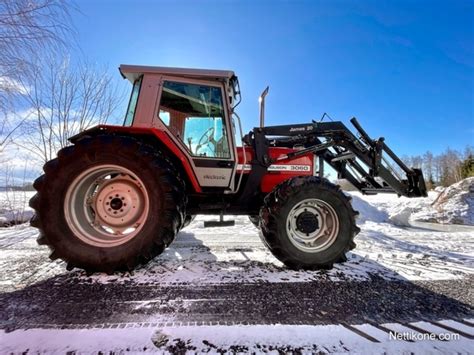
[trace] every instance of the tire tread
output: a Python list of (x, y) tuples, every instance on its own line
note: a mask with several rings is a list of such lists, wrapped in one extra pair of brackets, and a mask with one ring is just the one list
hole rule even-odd
[[(164, 251), (171, 243), (184, 222), (187, 200), (185, 192), (185, 184), (179, 173), (167, 157), (153, 147), (140, 141), (134, 137), (123, 136), (99, 135), (94, 137), (79, 140), (75, 145), (65, 147), (58, 152), (58, 157), (46, 163), (43, 168), (45, 173), (35, 180), (33, 187), (38, 191), (30, 200), (29, 205), (34, 209), (35, 214), (30, 221), (30, 225), (39, 229), (39, 236), (36, 242), (40, 245), (47, 245), (51, 250), (50, 258), (54, 260), (61, 259), (66, 262), (66, 269), (71, 270), (76, 267), (84, 269), (88, 272), (103, 271), (108, 273), (120, 270), (131, 271), (139, 265), (146, 263)], [(68, 253), (57, 243), (51, 242), (56, 238), (49, 238), (43, 226), (50, 221), (44, 221), (42, 217), (42, 209), (47, 208), (45, 196), (51, 192), (47, 182), (56, 179), (62, 167), (77, 155), (86, 155), (92, 162), (96, 153), (92, 149), (92, 144), (97, 144), (97, 139), (102, 146), (110, 144), (122, 147), (126, 146), (132, 148), (136, 155), (145, 160), (156, 171), (155, 183), (165, 186), (166, 225), (159, 229), (152, 242), (140, 249), (139, 254), (127, 258), (122, 258), (113, 265), (102, 266), (98, 265), (92, 268), (90, 264), (83, 265), (79, 262), (70, 260)]]
[[(350, 202), (352, 198), (344, 194), (340, 187), (331, 183), (326, 179), (313, 176), (311, 177), (296, 177), (285, 181), (276, 186), (264, 199), (264, 203), (260, 211), (260, 221), (261, 231), (260, 236), (262, 240), (274, 256), (290, 268), (296, 270), (303, 269), (307, 270), (326, 269), (331, 269), (334, 263), (341, 263), (347, 261), (346, 253), (355, 248), (356, 244), (353, 240), (360, 231), (355, 222), (355, 218), (359, 213), (354, 211)], [(289, 198), (302, 189), (313, 186), (318, 188), (333, 191), (350, 211), (351, 236), (347, 245), (334, 259), (323, 264), (318, 264), (308, 265), (294, 259), (281, 244), (278, 235), (277, 224), (278, 214), (285, 203)]]

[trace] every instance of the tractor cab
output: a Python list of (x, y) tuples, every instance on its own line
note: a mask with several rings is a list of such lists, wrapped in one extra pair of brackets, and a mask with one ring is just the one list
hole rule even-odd
[(237, 154), (234, 134), (231, 121), (232, 110), (240, 96), (238, 89), (238, 80), (232, 71), (171, 68), (149, 67), (121, 65), (120, 70), (121, 74), (133, 83), (133, 87), (124, 124), (126, 126), (155, 128), (165, 133), (176, 145), (182, 152), (183, 157), (190, 163), (201, 188), (214, 187), (225, 189), (233, 189)]

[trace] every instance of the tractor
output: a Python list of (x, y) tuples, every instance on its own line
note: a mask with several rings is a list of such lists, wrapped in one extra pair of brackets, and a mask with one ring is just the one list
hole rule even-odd
[(264, 105), (268, 87), (260, 97), (260, 124), (244, 136), (236, 108), (242, 99), (238, 79), (233, 71), (121, 65), (119, 73), (133, 84), (123, 126), (98, 125), (69, 138), (71, 144), (60, 150), (56, 158), (43, 165), (44, 174), (35, 180), (36, 195), (29, 202), (35, 213), (30, 223), (39, 230), (38, 244), (51, 248), (51, 260), (62, 259), (70, 270), (77, 267), (92, 272), (128, 271), (151, 260), (167, 248), (180, 230), (186, 226), (199, 214), (220, 215), (219, 220), (207, 222), (208, 227), (229, 225), (234, 222), (222, 218), (226, 215), (247, 215), (252, 223), (259, 228), (262, 241), (274, 256), (291, 269), (326, 269), (346, 260), (346, 253), (355, 247), (354, 238), (360, 230), (356, 225), (357, 212), (352, 209), (350, 197), (325, 177), (325, 167), (333, 167), (339, 179), (344, 179), (363, 194), (394, 193), (400, 196), (419, 197), (427, 195), (422, 171), (405, 165), (386, 144), (383, 138), (372, 140), (354, 117), (350, 120), (357, 132), (356, 136), (341, 122), (320, 120), (301, 124), (266, 126), (264, 120)]

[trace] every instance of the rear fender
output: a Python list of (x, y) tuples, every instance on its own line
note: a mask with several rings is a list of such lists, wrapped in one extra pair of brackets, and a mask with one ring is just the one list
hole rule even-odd
[(70, 142), (75, 143), (82, 139), (99, 135), (108, 134), (134, 137), (158, 147), (168, 153), (168, 157), (173, 161), (185, 176), (182, 177), (186, 179), (195, 192), (200, 193), (202, 190), (195, 175), (190, 162), (175, 143), (168, 135), (166, 132), (155, 128), (133, 127), (106, 125), (98, 125), (69, 138)]

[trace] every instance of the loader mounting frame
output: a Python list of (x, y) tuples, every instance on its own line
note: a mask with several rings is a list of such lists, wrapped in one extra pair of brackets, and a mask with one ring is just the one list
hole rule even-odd
[[(421, 169), (408, 168), (385, 143), (383, 137), (376, 140), (371, 139), (354, 116), (351, 121), (361, 137), (357, 137), (341, 122), (313, 122), (309, 124), (285, 125), (277, 126), (257, 127), (244, 137), (244, 142), (248, 145), (253, 146), (255, 153), (255, 159), (252, 163), (253, 167), (248, 183), (240, 198), (242, 202), (248, 199), (254, 192), (255, 183), (260, 180), (274, 160), (270, 159), (268, 152), (270, 146), (285, 146), (292, 147), (299, 144), (303, 148), (278, 159), (280, 160), (291, 159), (311, 152), (319, 156), (319, 176), (324, 176), (324, 166), (323, 161), (330, 165), (338, 174), (338, 178), (347, 180), (356, 188), (364, 194), (395, 193), (401, 196), (412, 197), (428, 196)], [(401, 179), (385, 157), (385, 153), (406, 175), (406, 179)], [(364, 169), (364, 164), (369, 170)], [(321, 138), (325, 139), (324, 143)]]

